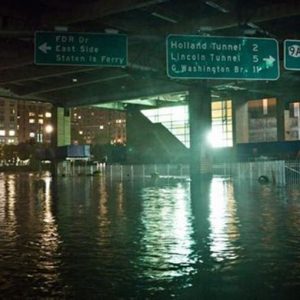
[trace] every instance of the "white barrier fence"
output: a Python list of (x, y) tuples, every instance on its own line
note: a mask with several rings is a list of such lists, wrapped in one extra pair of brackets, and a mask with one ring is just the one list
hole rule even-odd
[[(182, 178), (189, 178), (189, 165), (183, 164), (156, 164), (134, 165), (107, 165), (98, 163), (96, 164), (80, 163), (64, 161), (59, 164), (58, 169), (58, 174), (65, 176), (94, 175), (105, 175), (113, 178), (124, 179), (141, 177), (139, 178), (151, 177)], [(288, 162), (279, 160), (281, 161), (264, 161), (246, 162), (228, 163), (214, 164), (212, 169), (213, 175), (227, 176), (244, 179), (254, 180), (258, 181), (261, 176), (266, 177), (269, 182), (279, 185), (284, 185), (287, 183), (300, 183), (300, 162), (296, 161)]]
[(285, 185), (286, 183), (285, 161), (256, 161), (254, 162), (247, 162), (227, 163), (223, 163), (218, 165), (214, 165), (213, 172), (215, 174), (227, 176), (232, 176), (233, 178), (237, 178), (253, 180), (266, 180), (275, 184), (281, 185)]

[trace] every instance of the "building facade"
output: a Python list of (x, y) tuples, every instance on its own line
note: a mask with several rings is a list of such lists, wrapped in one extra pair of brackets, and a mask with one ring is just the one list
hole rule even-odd
[(121, 144), (126, 145), (126, 113), (123, 111), (119, 111), (106, 109), (102, 109), (93, 107), (76, 107), (71, 109), (71, 136), (72, 144)]
[(53, 105), (42, 103), (37, 102), (21, 101), (17, 101), (17, 116), (18, 120), (17, 124), (18, 142), (23, 143), (33, 140), (38, 143), (44, 143), (49, 144), (51, 141), (52, 123), (51, 119), (52, 115), (51, 110)]
[[(18, 101), (5, 99), (0, 98), (0, 144), (14, 144), (25, 143), (31, 140), (40, 143), (51, 144), (52, 122), (52, 104), (19, 100)], [(71, 144), (126, 144), (126, 113), (121, 111), (109, 110), (92, 107), (77, 107), (70, 109), (71, 117)]]
[(7, 100), (0, 98), (0, 144), (17, 144), (18, 142), (18, 135), (17, 131), (18, 127), (17, 109), (17, 105), (16, 101)]
[(9, 100), (0, 98), (0, 144), (16, 144), (28, 142), (30, 139), (40, 143), (50, 143), (50, 137), (51, 137), (47, 131), (51, 125), (51, 105), (49, 104), (34, 102)]

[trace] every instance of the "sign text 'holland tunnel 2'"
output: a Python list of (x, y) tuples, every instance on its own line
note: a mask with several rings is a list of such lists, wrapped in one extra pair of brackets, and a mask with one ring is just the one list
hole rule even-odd
[(47, 32), (39, 31), (35, 33), (35, 64), (40, 65), (69, 65), (92, 66), (104, 66), (121, 67), (127, 65), (128, 49), (127, 36), (122, 34), (85, 33), (67, 32)]
[(192, 35), (169, 35), (167, 38), (167, 73), (169, 77), (183, 79), (232, 79), (255, 80), (276, 80), (280, 77), (279, 70), (278, 42), (274, 39), (266, 38), (230, 37), (212, 37)]

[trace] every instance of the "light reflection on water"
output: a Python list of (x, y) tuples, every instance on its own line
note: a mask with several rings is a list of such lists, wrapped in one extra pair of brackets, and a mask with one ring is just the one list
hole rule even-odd
[(46, 176), (39, 178), (32, 174), (0, 175), (0, 286), (1, 298), (38, 298), (43, 297), (66, 298), (137, 298), (141, 299), (150, 298), (168, 299), (172, 297), (180, 299), (240, 299), (244, 297), (251, 299), (292, 299), (300, 290), (300, 193), (298, 187), (280, 188), (269, 185), (264, 186), (218, 178), (208, 181), (191, 183), (173, 180), (138, 181), (134, 180), (115, 181), (110, 178), (94, 177), (59, 178), (55, 181)]
[(187, 274), (191, 271), (193, 262), (190, 257), (192, 250), (193, 243), (192, 236), (193, 230), (192, 228), (190, 198), (185, 185), (179, 184), (175, 186), (169, 186), (161, 188), (153, 187), (148, 187), (141, 190), (141, 198), (143, 202), (143, 207), (141, 217), (143, 228), (143, 236), (141, 242), (143, 245), (143, 250), (139, 254), (145, 276), (157, 279), (166, 279)]
[(231, 181), (224, 181), (224, 179), (216, 178), (211, 182), (210, 191), (210, 202), (209, 206), (210, 212), (209, 216), (210, 228), (210, 232), (209, 236), (210, 240), (211, 256), (215, 258), (218, 262), (227, 259), (236, 260), (238, 256), (238, 249), (233, 243), (238, 240), (239, 236), (239, 228), (238, 230), (239, 220), (236, 213), (236, 205), (233, 190), (233, 186)]

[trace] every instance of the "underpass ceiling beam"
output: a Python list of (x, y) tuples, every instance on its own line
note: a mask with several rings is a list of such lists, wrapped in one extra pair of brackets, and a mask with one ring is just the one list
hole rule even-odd
[(123, 79), (130, 76), (127, 74), (119, 74), (121, 75), (117, 75), (94, 80), (90, 80), (85, 82), (67, 85), (59, 86), (61, 87), (56, 87), (45, 89), (36, 90), (36, 91), (30, 93), (24, 94), (21, 96), (27, 97), (31, 97), (35, 95), (40, 95), (63, 90), (71, 89), (75, 89), (83, 86), (90, 85), (97, 83), (103, 82), (120, 79)]
[[(240, 21), (236, 12), (234, 11), (230, 11), (227, 13), (220, 13), (213, 16), (201, 16), (201, 18), (187, 18), (184, 23), (166, 23), (157, 29), (152, 27), (140, 27), (136, 28), (124, 20), (116, 18), (109, 18), (105, 21), (107, 25), (122, 28), (123, 26), (126, 30), (143, 35), (159, 35), (157, 36), (168, 34), (192, 34), (201, 31), (201, 28), (210, 28), (211, 31), (229, 29), (240, 26)], [(262, 7), (257, 7), (255, 11), (248, 12), (250, 17), (249, 22), (256, 23), (260, 23), (288, 17), (296, 16), (300, 15), (300, 1), (295, 0), (291, 0), (284, 3), (270, 3), (269, 5)]]
[(1, 84), (16, 84), (23, 83), (29, 81), (35, 81), (52, 78), (53, 77), (58, 77), (62, 76), (67, 75), (82, 73), (93, 71), (97, 71), (101, 69), (99, 67), (98, 69), (94, 67), (92, 68), (80, 68), (72, 70), (49, 73), (48, 73), (44, 75), (27, 77), (19, 79), (14, 80), (0, 81)]
[(90, 3), (80, 4), (73, 4), (67, 9), (59, 9), (55, 14), (51, 13), (43, 15), (41, 21), (44, 24), (60, 25), (69, 24), (90, 20), (94, 20), (110, 15), (128, 11), (148, 6), (165, 2), (170, 0), (106, 0), (104, 1), (98, 1)]

